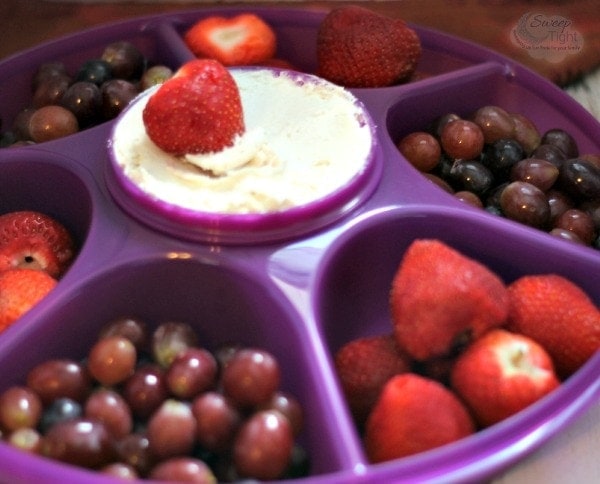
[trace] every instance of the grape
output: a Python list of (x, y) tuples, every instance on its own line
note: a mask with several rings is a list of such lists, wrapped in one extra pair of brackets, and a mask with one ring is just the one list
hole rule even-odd
[(513, 137), (515, 128), (515, 124), (510, 114), (500, 107), (489, 105), (480, 108), (473, 113), (471, 120), (477, 124), (481, 129), (483, 133), (485, 143), (490, 144), (500, 139)]
[(144, 419), (150, 416), (162, 403), (168, 397), (168, 390), (165, 381), (164, 371), (158, 365), (148, 363), (138, 367), (134, 373), (125, 383), (123, 389), (123, 395), (130, 407), (134, 416)]
[(152, 469), (149, 478), (153, 480), (175, 482), (193, 482), (201, 484), (211, 484), (217, 481), (211, 470), (202, 460), (186, 457), (178, 457), (165, 460)]
[(531, 155), (536, 148), (541, 144), (541, 136), (535, 124), (528, 118), (518, 113), (510, 113), (512, 119), (514, 124), (514, 132), (513, 137), (522, 147), (526, 155)]
[(596, 231), (600, 231), (600, 200), (591, 200), (585, 202), (581, 204), (579, 208), (587, 213), (591, 218), (594, 224)]
[(48, 404), (58, 398), (65, 397), (70, 398), (78, 402), (83, 402), (87, 397), (91, 389), (91, 381), (85, 368), (79, 363), (66, 359), (55, 359), (43, 362), (31, 369), (27, 376), (27, 386), (33, 390), (41, 399), (44, 404)]
[(210, 451), (221, 452), (225, 451), (230, 445), (237, 430), (243, 419), (236, 406), (231, 403), (223, 394), (212, 391), (210, 391), (198, 396), (192, 403), (192, 412), (195, 418), (197, 426), (197, 437), (200, 444), (206, 449)]
[(280, 370), (277, 360), (270, 354), (263, 350), (251, 348), (242, 348), (235, 353), (223, 371), (221, 380), (224, 394), (241, 406), (249, 406), (261, 404), (270, 399), (280, 383)]
[(424, 173), (423, 175), (429, 180), (443, 190), (451, 194), (455, 192), (454, 191), (452, 187), (444, 180), (440, 177), (436, 175), (429, 173)]
[(584, 242), (573, 232), (569, 230), (562, 228), (554, 228), (548, 233), (551, 235), (564, 240), (581, 244)]
[(115, 462), (117, 463), (112, 463), (105, 466), (100, 470), (101, 473), (123, 480), (135, 480), (139, 478), (139, 476), (135, 469), (131, 466), (120, 462)]
[(600, 199), (600, 167), (593, 163), (587, 160), (575, 158), (566, 160), (560, 168), (559, 183), (564, 190), (573, 197), (577, 199), (589, 200)]
[(584, 243), (590, 245), (595, 237), (595, 226), (592, 217), (587, 213), (578, 209), (568, 209), (558, 216), (554, 224), (554, 228), (559, 228), (571, 231)]
[(543, 228), (547, 226), (550, 216), (550, 209), (548, 201), (544, 193), (538, 188), (528, 183), (519, 181), (516, 181), (509, 184), (502, 192), (500, 196), (500, 204), (502, 211), (507, 218), (520, 222), (526, 225), (538, 228)]
[(189, 454), (193, 449), (196, 437), (196, 422), (190, 406), (188, 403), (173, 399), (167, 399), (161, 405), (152, 415), (149, 420), (147, 428), (147, 434), (151, 453), (159, 459), (163, 459), (179, 455)]
[(555, 146), (563, 152), (566, 158), (576, 158), (579, 154), (577, 144), (573, 137), (568, 133), (565, 130), (556, 128), (557, 129), (551, 129), (544, 133), (541, 139), (541, 144), (547, 144)]
[(91, 82), (100, 87), (105, 82), (112, 78), (110, 65), (105, 61), (101, 59), (91, 59), (84, 62), (80, 67), (75, 77), (75, 81), (82, 81)]
[(294, 443), (292, 427), (285, 417), (279, 411), (258, 411), (246, 420), (236, 436), (233, 448), (233, 460), (236, 471), (240, 476), (264, 480), (280, 478), (290, 463)]
[(442, 132), (445, 126), (452, 121), (461, 119), (459, 115), (454, 113), (447, 113), (435, 119), (431, 124), (427, 130), (437, 138), (441, 138)]
[(516, 163), (511, 170), (511, 181), (522, 181), (530, 183), (536, 186), (543, 191), (547, 191), (553, 186), (559, 175), (559, 169), (553, 164), (546, 160), (531, 158), (526, 158)]
[(296, 436), (300, 434), (304, 424), (304, 417), (302, 407), (299, 401), (295, 397), (288, 393), (282, 391), (278, 391), (273, 394), (271, 399), (258, 408), (262, 410), (277, 410), (283, 414), (291, 424), (293, 433)]
[(114, 458), (114, 447), (110, 434), (102, 423), (81, 418), (58, 423), (48, 430), (42, 442), (42, 454), (47, 457), (83, 467), (92, 468), (100, 468), (112, 462)]
[(491, 171), (484, 165), (477, 161), (461, 160), (457, 160), (454, 164), (451, 170), (451, 177), (455, 184), (462, 190), (467, 190), (476, 194), (481, 195), (488, 191), (493, 185), (494, 181), (494, 177)]
[(156, 463), (156, 458), (151, 454), (149, 441), (146, 435), (141, 433), (132, 433), (117, 441), (115, 445), (116, 449), (117, 459), (136, 470), (140, 475), (146, 475)]
[(449, 122), (445, 125), (441, 134), (440, 141), (442, 148), (446, 154), (452, 158), (457, 159), (471, 160), (477, 158), (481, 153), (484, 146), (484, 137), (481, 129), (477, 124), (467, 120), (460, 119)]
[(115, 41), (106, 46), (101, 56), (101, 60), (107, 62), (110, 67), (112, 77), (126, 80), (139, 79), (145, 69), (146, 59), (140, 50), (130, 42), (126, 41)]
[(217, 362), (213, 355), (209, 351), (199, 348), (188, 348), (177, 356), (171, 364), (166, 373), (166, 384), (173, 395), (183, 399), (190, 399), (202, 392), (209, 390), (215, 386), (218, 369)]
[(101, 88), (102, 108), (101, 106), (102, 115), (105, 120), (109, 120), (118, 116), (122, 111), (139, 92), (136, 86), (130, 82), (122, 79), (112, 79), (102, 84)]
[(166, 322), (157, 327), (152, 336), (152, 354), (156, 362), (166, 369), (170, 365), (177, 355), (189, 348), (197, 345), (197, 336), (193, 329), (188, 324), (177, 322)]
[(12, 130), (16, 140), (24, 140), (28, 141), (32, 139), (29, 127), (29, 123), (31, 117), (36, 110), (32, 108), (25, 108), (18, 113), (15, 118), (12, 125)]
[(72, 112), (76, 117), (80, 127), (86, 127), (96, 123), (102, 102), (100, 90), (96, 84), (89, 82), (80, 81), (73, 84), (68, 88), (62, 97), (60, 103), (62, 106)]
[(552, 223), (564, 212), (570, 208), (574, 207), (573, 201), (566, 195), (562, 192), (555, 189), (550, 189), (546, 194), (547, 199), (550, 207), (550, 222)]
[(42, 413), (42, 402), (38, 395), (29, 388), (22, 386), (13, 386), (2, 392), (0, 396), (0, 428), (11, 432), (21, 428), (35, 428), (40, 420)]
[(441, 155), (441, 148), (437, 139), (431, 134), (424, 132), (414, 132), (407, 135), (401, 139), (397, 146), (402, 155), (418, 170), (424, 172), (429, 172), (437, 165)]
[(99, 334), (99, 339), (112, 336), (121, 336), (130, 340), (138, 352), (142, 352), (146, 348), (148, 341), (148, 335), (146, 323), (141, 319), (133, 317), (121, 317), (113, 320), (106, 324), (101, 330)]
[(46, 106), (58, 104), (68, 89), (70, 83), (70, 79), (66, 77), (54, 77), (39, 85), (33, 93), (32, 104), (33, 108), (40, 108)]
[(63, 397), (55, 400), (45, 409), (42, 415), (39, 427), (42, 433), (46, 433), (51, 428), (58, 423), (70, 420), (73, 420), (82, 416), (83, 410), (81, 404), (69, 398)]
[(480, 198), (474, 193), (466, 190), (463, 190), (458, 192), (454, 193), (454, 195), (457, 199), (474, 207), (479, 208), (483, 208), (483, 204)]
[(486, 147), (485, 153), (482, 161), (499, 179), (503, 179), (507, 178), (510, 171), (515, 164), (523, 159), (525, 155), (523, 149), (518, 142), (512, 139), (501, 139), (496, 141), (492, 144)]
[(133, 374), (137, 360), (137, 352), (134, 345), (129, 339), (119, 336), (112, 336), (98, 340), (91, 349), (88, 356), (88, 368), (91, 375), (100, 383), (108, 386), (120, 383), (124, 381)]
[(173, 71), (168, 66), (162, 65), (157, 65), (149, 68), (145, 71), (141, 78), (140, 83), (140, 88), (142, 91), (159, 84), (161, 84), (173, 76)]
[(33, 92), (35, 92), (39, 86), (55, 78), (65, 78), (70, 83), (71, 80), (64, 63), (54, 61), (41, 64), (37, 69), (33, 77), (31, 87)]
[(559, 168), (566, 159), (565, 155), (560, 149), (555, 146), (548, 144), (541, 144), (535, 149), (531, 155), (532, 158), (543, 159), (549, 161)]
[(33, 453), (39, 453), (41, 450), (42, 437), (40, 433), (33, 428), (24, 427), (16, 430), (10, 433), (6, 441), (11, 445), (21, 450)]
[(64, 107), (56, 105), (49, 105), (37, 109), (31, 116), (29, 120), (29, 130), (32, 140), (38, 143), (49, 141), (73, 134), (79, 131), (79, 127), (77, 119), (73, 113)]
[(90, 395), (85, 403), (83, 415), (87, 418), (102, 422), (113, 437), (117, 439), (124, 437), (132, 431), (133, 425), (133, 420), (131, 411), (128, 405), (122, 396), (117, 392), (113, 390), (105, 388), (100, 388)]

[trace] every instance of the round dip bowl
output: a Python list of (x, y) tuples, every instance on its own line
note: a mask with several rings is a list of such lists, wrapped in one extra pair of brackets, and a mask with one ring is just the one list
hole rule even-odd
[[(286, 172), (285, 178), (271, 174), (279, 168), (260, 166), (258, 172), (249, 164), (224, 174), (209, 173), (179, 158), (172, 157), (159, 149), (147, 137), (141, 119), (142, 109), (154, 89), (148, 90), (131, 103), (115, 123), (108, 144), (109, 161), (106, 172), (108, 188), (118, 205), (133, 218), (169, 235), (193, 241), (230, 244), (264, 243), (286, 239), (317, 230), (337, 220), (365, 201), (375, 189), (382, 171), (382, 161), (374, 123), (364, 106), (353, 94), (314, 75), (279, 69), (250, 67), (230, 70), (240, 90), (247, 134), (256, 135), (267, 141), (269, 150), (275, 152)], [(124, 162), (136, 158), (141, 161)]]

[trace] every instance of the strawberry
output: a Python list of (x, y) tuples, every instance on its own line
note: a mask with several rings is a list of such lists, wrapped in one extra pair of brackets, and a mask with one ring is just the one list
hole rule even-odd
[(562, 378), (566, 378), (582, 366), (600, 347), (600, 311), (587, 294), (578, 286), (564, 277), (553, 274), (525, 275), (508, 285), (509, 299), (509, 312), (507, 328), (530, 337), (543, 346), (552, 357), (558, 374)]
[(74, 243), (68, 230), (54, 218), (35, 211), (15, 211), (0, 215), (0, 271), (15, 268), (24, 268), (37, 269), (45, 271), (54, 278), (60, 277), (70, 264), (74, 256)]
[(10, 269), (0, 272), (0, 331), (4, 330), (29, 310), (51, 291), (58, 282), (44, 271), (29, 269)]
[(230, 18), (219, 16), (209, 16), (195, 23), (184, 35), (184, 40), (189, 48), (197, 57), (214, 59), (227, 66), (259, 64), (274, 56), (276, 49), (276, 35), (273, 29), (260, 17), (251, 13), (243, 13)]
[(331, 10), (325, 17), (319, 27), (317, 37), (317, 57), (318, 63), (317, 74), (337, 84), (347, 87), (383, 87), (408, 81), (415, 71), (421, 55), (421, 44), (417, 33), (402, 20), (384, 16), (359, 6), (343, 6)]
[(474, 433), (475, 425), (464, 404), (449, 390), (438, 382), (410, 373), (394, 376), (388, 381), (366, 423), (364, 439), (365, 449), (370, 460), (375, 463), (411, 455), (438, 447), (455, 441)]
[(243, 134), (245, 128), (240, 94), (234, 79), (226, 68), (215, 60), (204, 59), (191, 61), (185, 64), (169, 79), (159, 86), (155, 93), (151, 95), (143, 112), (143, 120), (147, 134), (158, 147), (167, 152), (176, 155), (218, 152), (233, 145), (236, 136)]
[(474, 342), (458, 358), (451, 372), (451, 387), (462, 400), (468, 405), (480, 426), (486, 427), (505, 419), (532, 404), (559, 386), (560, 382), (555, 372), (551, 357), (543, 347), (530, 338), (501, 329), (493, 329)]
[(481, 263), (465, 256), (439, 240), (431, 239), (421, 239), (415, 241), (409, 246), (393, 279), (390, 296), (390, 306), (395, 335), (400, 347), (418, 361), (450, 355), (458, 348), (477, 338), (490, 329), (504, 324), (508, 311), (508, 295), (506, 287), (502, 280)]
[(410, 371), (410, 359), (400, 351), (392, 334), (385, 334), (358, 338), (350, 341), (340, 348), (335, 354), (335, 365), (338, 376), (347, 401), (355, 420), (359, 426), (363, 425), (366, 418), (385, 384), (392, 376)]

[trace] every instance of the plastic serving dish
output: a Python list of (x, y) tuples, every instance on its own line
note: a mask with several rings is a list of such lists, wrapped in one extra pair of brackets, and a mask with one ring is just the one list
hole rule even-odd
[[(488, 103), (528, 115), (542, 131), (561, 125), (575, 136), (582, 152), (600, 152), (600, 124), (557, 88), (525, 68), (493, 52), (437, 32), (417, 27), (424, 49), (421, 65), (422, 80), (397, 87), (353, 90), (367, 108), (376, 125), (380, 152), (376, 180), (357, 187), (357, 203), (316, 228), (281, 234), (265, 243), (237, 236), (235, 243), (224, 243), (218, 232), (212, 240), (194, 241), (155, 228), (142, 217), (132, 216), (114, 199), (109, 186), (107, 142), (113, 124), (109, 122), (61, 140), (0, 151), (0, 210), (38, 209), (58, 218), (76, 235), (80, 250), (78, 257), (55, 291), (0, 336), (0, 389), (21, 381), (35, 364), (52, 357), (83, 357), (104, 321), (133, 312), (153, 323), (172, 318), (192, 323), (209, 347), (231, 340), (264, 347), (280, 358), (284, 388), (298, 396), (306, 411), (306, 425), (300, 440), (311, 458), (311, 471), (306, 483), (484, 481), (499, 473), (554, 436), (593, 402), (600, 392), (600, 354), (593, 358), (557, 390), (519, 414), (459, 442), (428, 452), (379, 465), (369, 465), (331, 365), (333, 352), (352, 338), (387, 331), (391, 326), (386, 301), (391, 278), (407, 246), (416, 238), (436, 237), (494, 269), (508, 282), (525, 273), (555, 272), (570, 278), (600, 303), (600, 255), (596, 250), (576, 245), (470, 207), (454, 199), (420, 175), (398, 154), (393, 142), (410, 131), (423, 128), (431, 119), (448, 111), (466, 114)], [(222, 8), (195, 10), (123, 21), (56, 40), (7, 59), (0, 64), (0, 106), (6, 123), (28, 102), (30, 77), (41, 62), (60, 59), (73, 68), (89, 57), (98, 56), (108, 41), (127, 39), (138, 45), (152, 62), (177, 66), (192, 57), (181, 39), (181, 33), (198, 18), (215, 13), (235, 14), (243, 10)], [(279, 37), (279, 54), (309, 73), (315, 69), (315, 38), (324, 11), (249, 8), (273, 24)], [(89, 483), (108, 482), (102, 475), (33, 456), (0, 443), (0, 482)]]

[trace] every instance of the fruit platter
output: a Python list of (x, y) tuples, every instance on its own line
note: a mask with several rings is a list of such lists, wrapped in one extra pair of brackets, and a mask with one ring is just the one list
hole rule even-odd
[[(547, 443), (594, 404), (600, 392), (600, 124), (559, 88), (523, 66), (495, 52), (436, 31), (391, 20), (390, 46), (400, 57), (388, 62), (386, 48), (363, 39), (353, 48), (366, 53), (343, 59), (340, 28), (362, 21), (373, 38), (383, 21), (360, 6), (335, 9), (199, 8), (114, 22), (49, 42), (0, 61), (0, 307), (2, 314), (0, 344), (0, 482), (107, 483), (127, 479), (199, 482), (251, 480), (314, 482), (487, 482)], [(243, 48), (243, 62), (206, 48), (207, 39), (231, 20), (242, 18), (252, 48)], [(253, 151), (252, 160), (241, 166), (231, 152)], [(188, 202), (199, 186), (209, 194), (202, 202)], [(35, 293), (35, 304), (24, 304), (24, 286)], [(377, 69), (362, 68), (377, 58)], [(9, 290), (8, 273), (18, 281)]]

